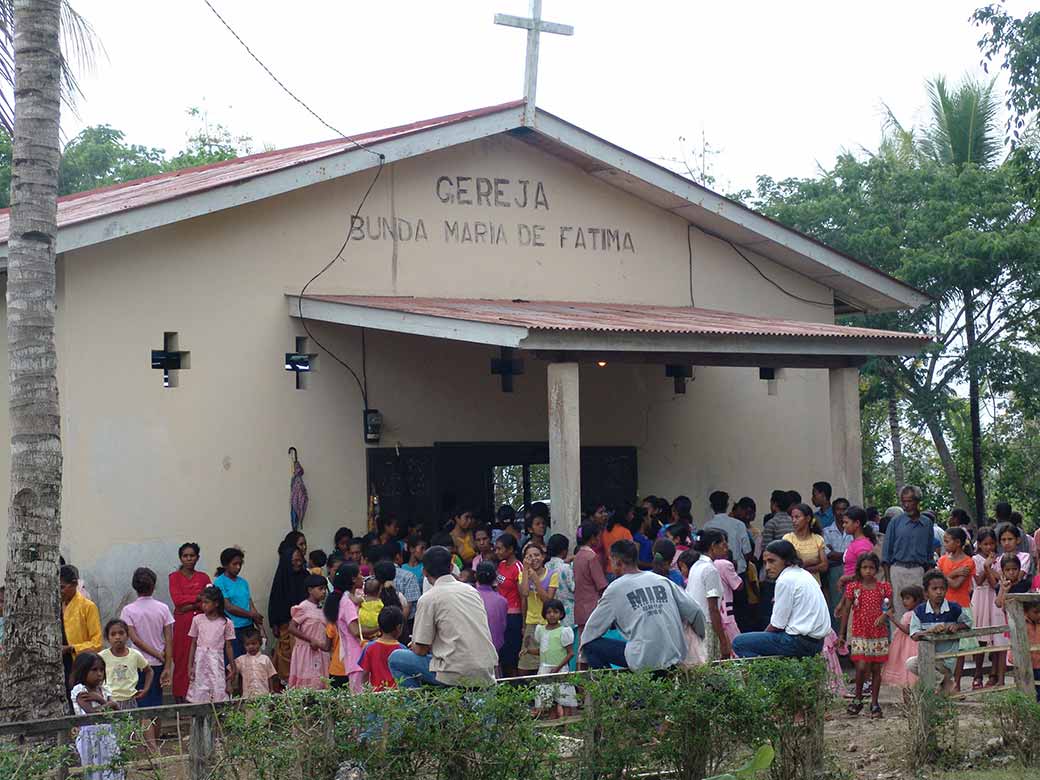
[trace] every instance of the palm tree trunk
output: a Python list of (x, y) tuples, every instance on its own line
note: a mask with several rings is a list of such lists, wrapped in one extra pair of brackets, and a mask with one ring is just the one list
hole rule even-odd
[(976, 336), (974, 316), (974, 296), (971, 288), (965, 288), (963, 292), (965, 317), (965, 332), (968, 350), (967, 363), (969, 382), (969, 395), (972, 453), (972, 468), (975, 498), (975, 518), (980, 527), (985, 522), (986, 508), (983, 479), (983, 467), (981, 439), (980, 400), (977, 358), (974, 352), (976, 344)]
[(966, 507), (970, 504), (953, 457), (945, 440), (945, 436), (938, 417), (933, 415), (927, 415), (925, 421), (931, 435), (952, 492), (954, 502), (957, 507)]
[(892, 453), (892, 462), (895, 484), (898, 492), (906, 484), (902, 450), (900, 425), (896, 391), (894, 386), (890, 386), (887, 399)]
[(54, 339), (56, 210), (59, 159), (60, 71), (60, 0), (14, 0), (15, 116), (12, 175), (12, 202), (7, 285), (7, 331), (9, 351), (11, 456), (8, 561), (6, 571), (5, 633), (0, 670), (0, 720), (21, 720), (62, 715), (66, 710), (63, 678), (58, 581), (62, 460)]

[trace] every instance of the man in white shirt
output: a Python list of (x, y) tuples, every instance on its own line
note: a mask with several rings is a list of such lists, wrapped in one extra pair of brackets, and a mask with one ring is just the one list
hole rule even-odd
[(803, 657), (820, 654), (824, 639), (831, 630), (830, 614), (822, 592), (814, 577), (803, 569), (794, 547), (789, 542), (781, 540), (770, 543), (764, 554), (765, 565), (770, 576), (776, 578), (775, 597), (771, 619), (766, 631), (741, 634), (733, 640), (733, 652), (739, 657), (770, 656)]

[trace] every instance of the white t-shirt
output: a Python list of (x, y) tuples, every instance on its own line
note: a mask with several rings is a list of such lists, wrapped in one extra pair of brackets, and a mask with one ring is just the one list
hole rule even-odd
[(824, 639), (831, 630), (831, 621), (828, 606), (819, 584), (813, 575), (798, 566), (787, 566), (780, 574), (776, 581), (776, 585), (773, 610), (770, 625), (783, 630), (789, 635), (804, 636), (816, 639)]
[(715, 598), (722, 599), (723, 595), (722, 583), (718, 572), (708, 555), (702, 554), (690, 569), (686, 589), (687, 594), (693, 599), (704, 614), (707, 622), (709, 613), (708, 598)]

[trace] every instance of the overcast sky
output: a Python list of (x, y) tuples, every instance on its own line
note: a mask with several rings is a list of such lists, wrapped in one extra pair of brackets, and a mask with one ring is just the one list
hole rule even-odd
[[(538, 106), (646, 157), (657, 159), (681, 155), (680, 135), (698, 143), (702, 132), (721, 153), (714, 161), (719, 190), (753, 186), (755, 175), (810, 176), (843, 148), (877, 145), (883, 100), (907, 123), (919, 116), (925, 102), (924, 81), (937, 74), (979, 73), (978, 31), (967, 19), (982, 0), (875, 0), (871, 2), (719, 2), (544, 0), (544, 18), (576, 26), (574, 37), (543, 35)], [(332, 124), (349, 134), (515, 99), (522, 94), (525, 33), (492, 24), (494, 12), (527, 15), (527, 0), (452, 0), (448, 2), (309, 0), (290, 3), (261, 0), (210, 0), (277, 75)], [(87, 124), (107, 123), (124, 131), (131, 142), (179, 150), (192, 124), (185, 112), (189, 106), (205, 107), (210, 117), (266, 146), (284, 147), (326, 138), (333, 135), (281, 92), (199, 0), (180, 0), (174, 5), (145, 0), (130, 5), (109, 0), (74, 0), (73, 5), (93, 24), (107, 54), (85, 78), (79, 118), (66, 114), (63, 128), (70, 137)], [(1009, 9), (1022, 14), (1028, 4), (1012, 0)]]

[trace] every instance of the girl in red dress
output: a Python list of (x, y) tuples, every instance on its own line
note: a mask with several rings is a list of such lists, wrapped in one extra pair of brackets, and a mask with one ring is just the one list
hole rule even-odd
[(844, 644), (850, 611), (852, 616), (851, 659), (856, 666), (855, 687), (855, 698), (848, 708), (849, 715), (858, 715), (863, 708), (862, 691), (868, 670), (871, 677), (871, 718), (879, 718), (883, 715), (878, 701), (882, 666), (887, 659), (889, 646), (888, 629), (884, 615), (886, 599), (891, 604), (892, 593), (891, 584), (876, 580), (880, 567), (880, 561), (875, 553), (865, 553), (858, 558), (855, 575), (856, 579), (846, 585), (845, 593), (838, 608), (841, 614), (841, 623), (839, 644)]
[(200, 553), (199, 544), (189, 541), (179, 548), (178, 553), (181, 564), (179, 569), (169, 574), (169, 590), (173, 606), (174, 619), (173, 648), (174, 669), (172, 691), (176, 702), (185, 703), (189, 684), (189, 665), (188, 660), (191, 643), (191, 639), (188, 633), (195, 615), (201, 614), (199, 599), (202, 591), (212, 583), (207, 573), (195, 571)]

